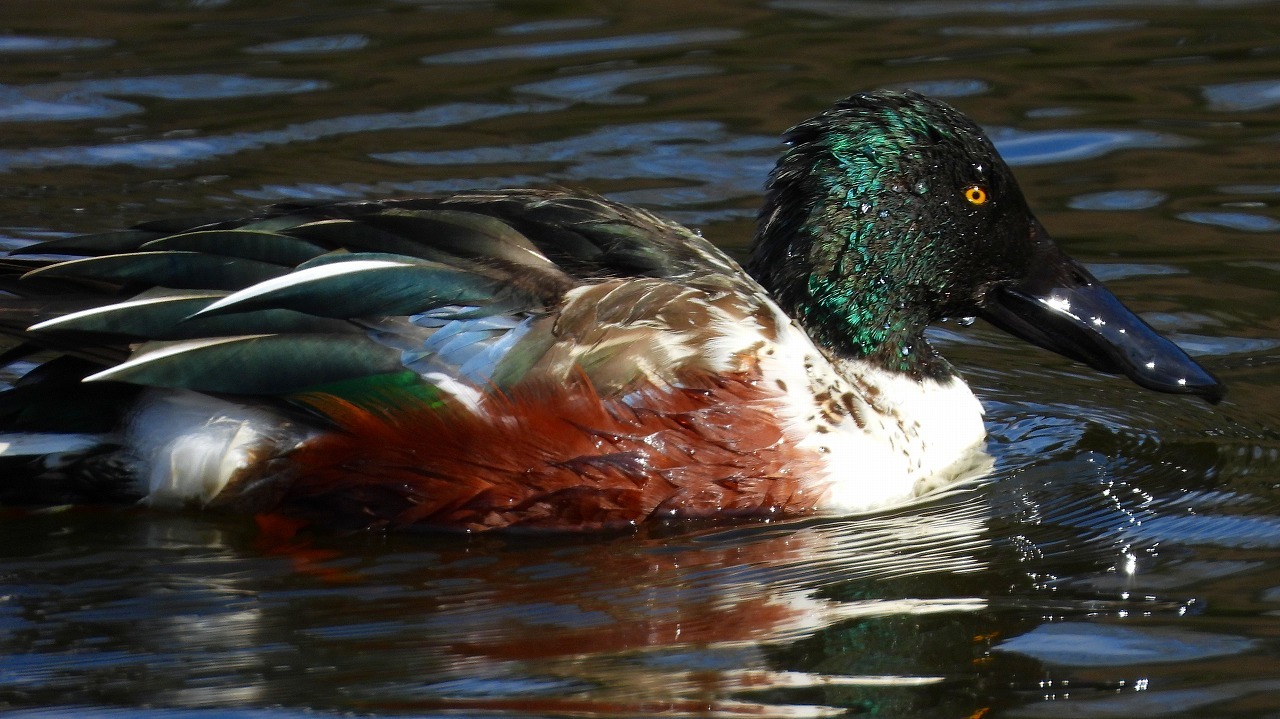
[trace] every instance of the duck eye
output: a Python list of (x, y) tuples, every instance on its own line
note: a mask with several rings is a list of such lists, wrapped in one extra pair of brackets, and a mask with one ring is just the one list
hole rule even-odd
[(964, 197), (970, 203), (976, 206), (984, 205), (988, 201), (989, 197), (987, 192), (983, 187), (976, 185), (968, 186), (964, 191)]

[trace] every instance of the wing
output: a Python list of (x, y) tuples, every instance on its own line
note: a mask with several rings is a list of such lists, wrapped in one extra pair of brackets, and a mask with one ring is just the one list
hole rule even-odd
[(86, 396), (121, 391), (119, 386), (157, 386), (220, 394), (291, 398), (325, 391), (357, 404), (383, 402), (388, 392), (418, 400), (472, 404), (483, 394), (537, 384), (551, 386), (584, 376), (601, 396), (622, 396), (640, 386), (672, 384), (691, 376), (741, 368), (772, 316), (755, 285), (733, 261), (692, 231), (642, 210), (568, 192), (523, 190), (371, 202), (280, 205), (249, 219), (149, 223), (121, 232), (66, 238), (29, 246), (0, 264), (0, 331), (15, 340), (0, 362), (33, 360), (48, 368), (0, 403), (0, 423), (29, 430), (33, 400), (45, 390), (67, 393), (79, 384)]

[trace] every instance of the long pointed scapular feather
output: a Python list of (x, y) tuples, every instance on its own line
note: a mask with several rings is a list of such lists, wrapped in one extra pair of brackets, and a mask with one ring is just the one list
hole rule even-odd
[(289, 230), (309, 224), (315, 221), (314, 216), (303, 213), (284, 215), (255, 220), (236, 226), (235, 229), (244, 230), (251, 230), (269, 232), (278, 232)]
[(119, 254), (72, 260), (55, 264), (28, 272), (23, 278), (40, 276), (112, 281), (124, 283), (137, 282), (181, 289), (233, 289), (266, 280), (287, 273), (287, 268), (255, 260), (182, 251), (158, 251)]
[(11, 254), (18, 255), (90, 255), (95, 256), (136, 251), (146, 242), (163, 236), (162, 233), (135, 229), (87, 235), (74, 236), (39, 242), (14, 250)]
[(300, 391), (314, 386), (361, 376), (403, 371), (399, 352), (382, 346), (361, 335), (343, 334), (275, 334), (216, 338), (176, 342), (159, 342), (146, 344), (128, 361), (85, 378), (85, 382), (111, 380), (144, 385), (236, 394), (277, 394)]
[(491, 303), (498, 288), (491, 279), (442, 264), (420, 260), (369, 259), (365, 256), (355, 254), (342, 256), (331, 261), (304, 267), (291, 273), (250, 286), (213, 303), (199, 312), (197, 316), (241, 312), (262, 308), (292, 309), (324, 317), (356, 317), (412, 314), (445, 304)]
[(409, 236), (418, 235), (429, 237), (433, 246), (463, 257), (483, 257), (487, 259), (501, 259), (516, 265), (534, 266), (559, 272), (560, 268), (539, 251), (530, 240), (502, 220), (472, 212), (442, 209), (430, 210), (389, 209), (369, 219), (374, 225)]
[(32, 325), (27, 331), (38, 332), (54, 330), (116, 333), (136, 336), (151, 337), (156, 332), (173, 325), (212, 302), (226, 296), (226, 292), (188, 292), (162, 296), (137, 297), (123, 302), (93, 307), (81, 311), (69, 313)]
[(96, 307), (63, 315), (31, 326), (29, 332), (63, 331), (94, 332), (146, 339), (192, 339), (202, 337), (291, 332), (339, 332), (352, 326), (333, 320), (288, 310), (262, 310), (229, 317), (190, 317), (216, 300), (226, 296), (225, 292), (207, 291), (201, 292), (145, 293), (128, 301)]
[(231, 229), (227, 230), (207, 230), (184, 233), (152, 240), (143, 244), (141, 249), (189, 251), (236, 257), (292, 267), (326, 253), (325, 249), (313, 243), (283, 234), (260, 230)]
[(290, 229), (289, 235), (328, 246), (339, 246), (356, 253), (389, 253), (435, 261), (446, 261), (451, 257), (448, 253), (398, 235), (392, 232), (374, 227), (349, 219), (326, 219), (303, 224)]

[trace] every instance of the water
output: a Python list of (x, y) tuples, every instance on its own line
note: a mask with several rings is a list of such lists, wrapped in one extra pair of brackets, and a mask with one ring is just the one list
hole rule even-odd
[(1280, 717), (1280, 296), (1280, 3), (1050, 0), (987, 2), (784, 0), (756, 3), (181, 0), (88, 3), (46, 0), (0, 10), (0, 216), (6, 244), (172, 215), (218, 213), (285, 199), (378, 197), (469, 187), (569, 184), (642, 204), (695, 225), (733, 253), (745, 249), (760, 188), (784, 128), (859, 88), (910, 87), (947, 98), (991, 130), (1044, 224), (1128, 302), (1226, 379), (1232, 393), (1221, 406), (1146, 392), (1022, 344), (984, 325), (942, 324), (933, 337), (984, 399), (996, 469), (989, 481), (913, 507), (866, 517), (766, 525), (670, 527), (605, 537), (271, 536), (246, 520), (122, 509), (5, 516), (0, 524), (0, 704), (17, 716), (286, 717), (345, 715), (470, 716), (822, 716), (849, 713), (921, 717)]

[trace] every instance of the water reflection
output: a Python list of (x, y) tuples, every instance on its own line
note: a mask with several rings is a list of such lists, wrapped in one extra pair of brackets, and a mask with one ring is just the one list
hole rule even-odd
[[(144, 523), (118, 522), (108, 538), (139, 529), (106, 566), (85, 545), (69, 556), (54, 531), (28, 559), (4, 563), (12, 582), (5, 606), (10, 625), (0, 666), (0, 696), (22, 690), (68, 702), (98, 703), (112, 694), (105, 677), (125, 671), (149, 687), (142, 701), (188, 705), (295, 701), (304, 696), (321, 707), (340, 700), (366, 706), (471, 709), (515, 708), (624, 714), (660, 706), (665, 713), (775, 713), (769, 694), (854, 688), (872, 694), (940, 683), (937, 661), (909, 670), (928, 650), (905, 617), (971, 617), (988, 605), (981, 596), (951, 594), (928, 577), (982, 571), (989, 553), (983, 501), (971, 493), (912, 511), (850, 520), (705, 531), (660, 538), (422, 540), (400, 537), (370, 554), (333, 539), (257, 540), (266, 554), (256, 559), (244, 555), (253, 532), (231, 524), (219, 530), (200, 518), (170, 517)], [(849, 655), (858, 671), (797, 670), (778, 663), (773, 652), (840, 623), (876, 629), (889, 644)], [(876, 671), (886, 654), (906, 651), (894, 671)], [(278, 681), (254, 679), (269, 668)], [(815, 716), (837, 710), (810, 705)], [(60, 574), (75, 567), (77, 580)]]

